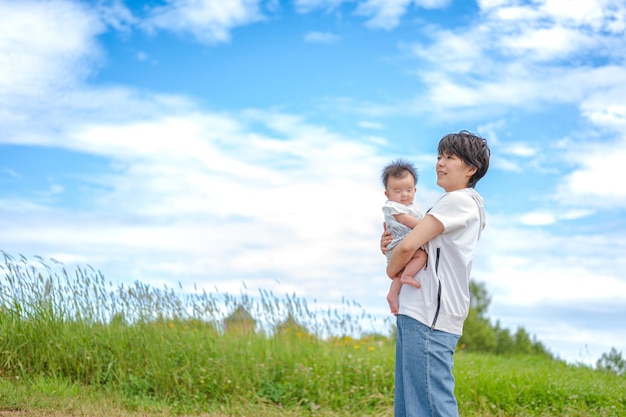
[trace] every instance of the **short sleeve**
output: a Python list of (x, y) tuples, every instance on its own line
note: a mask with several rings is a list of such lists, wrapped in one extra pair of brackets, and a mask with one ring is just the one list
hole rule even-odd
[(432, 215), (444, 226), (444, 232), (452, 231), (461, 228), (465, 227), (469, 224), (470, 220), (477, 216), (477, 207), (475, 202), (471, 196), (466, 193), (452, 192), (442, 196), (433, 207), (426, 213)]
[(387, 201), (382, 210), (387, 215), (394, 216), (392, 215), (403, 214), (413, 214), (409, 211), (409, 207), (403, 204), (398, 203), (393, 201)]

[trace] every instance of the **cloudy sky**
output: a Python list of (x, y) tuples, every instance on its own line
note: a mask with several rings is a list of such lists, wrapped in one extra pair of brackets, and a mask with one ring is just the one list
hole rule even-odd
[(521, 325), (563, 360), (591, 362), (614, 346), (626, 354), (626, 188), (622, 168), (626, 161), (626, 2), (622, 0), (293, 0), (152, 0), (148, 1), (0, 0), (0, 249), (10, 254), (54, 258), (68, 265), (92, 265), (112, 281), (191, 286), (232, 293), (262, 289), (291, 294), (332, 306), (344, 298), (356, 301), (370, 314), (387, 318), (385, 260), (379, 249), (384, 193), (378, 176), (383, 165), (400, 156), (414, 161), (421, 171), (416, 199), (427, 209), (442, 191), (435, 183), (436, 142), (447, 133), (467, 129), (487, 137), (492, 150), (491, 170), (476, 188), (486, 199), (488, 220), (474, 265), (473, 279), (484, 282), (492, 298), (489, 316), (514, 331)]

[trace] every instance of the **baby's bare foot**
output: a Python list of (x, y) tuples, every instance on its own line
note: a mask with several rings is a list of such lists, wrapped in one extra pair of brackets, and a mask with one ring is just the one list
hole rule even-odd
[(401, 277), (401, 283), (404, 284), (410, 285), (416, 288), (420, 288), (422, 286), (421, 285), (419, 281), (412, 277)]

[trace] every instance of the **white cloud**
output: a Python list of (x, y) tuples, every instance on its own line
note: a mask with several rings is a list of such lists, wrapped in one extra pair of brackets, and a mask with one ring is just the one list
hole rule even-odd
[(481, 8), (485, 16), (485, 24), (494, 35), (494, 40), (507, 52), (523, 55), (528, 60), (549, 60), (563, 58), (583, 52), (590, 52), (602, 55), (619, 57), (623, 47), (619, 39), (626, 23), (626, 5), (605, 1), (581, 1), (546, 0), (523, 5), (509, 2), (492, 3), (483, 1)]
[[(626, 259), (622, 255), (626, 249), (626, 239), (619, 227), (607, 231), (596, 228), (580, 227), (579, 218), (585, 224), (589, 211), (584, 209), (536, 213), (538, 219), (544, 218), (547, 224), (553, 218), (556, 223), (525, 227), (512, 221), (511, 215), (488, 213), (487, 226), (480, 242), (472, 273), (473, 278), (486, 284), (492, 298), (489, 315), (514, 331), (521, 325), (549, 348), (568, 361), (576, 361), (580, 350), (588, 347), (595, 358), (613, 346), (623, 346), (623, 341), (618, 338), (603, 338), (609, 328), (618, 331), (621, 327), (616, 316), (626, 302), (626, 281), (621, 272), (626, 266)], [(572, 222), (559, 227), (559, 221), (565, 220)], [(602, 320), (603, 326), (588, 325)], [(577, 331), (572, 331), (571, 326), (576, 326)]]
[(559, 218), (566, 220), (575, 220), (584, 218), (595, 214), (597, 212), (593, 209), (589, 208), (576, 209), (578, 208), (574, 208), (565, 211), (559, 214)]
[(136, 59), (141, 62), (149, 61), (150, 57), (148, 53), (141, 51), (136, 54)]
[(563, 264), (548, 266), (541, 259), (537, 262), (532, 262), (521, 265), (509, 264), (508, 259), (504, 258), (501, 263), (501, 267), (492, 271), (495, 276), (506, 277), (510, 281), (506, 287), (506, 292), (498, 293), (499, 303), (531, 307), (540, 303), (553, 304), (586, 303), (604, 299), (608, 301), (611, 299), (622, 303), (626, 301), (626, 282), (620, 280), (614, 276), (608, 276), (594, 273), (583, 267), (575, 264), (567, 265)]
[(495, 155), (490, 158), (490, 166), (497, 169), (504, 171), (513, 172), (522, 172), (523, 170), (522, 166), (516, 161), (515, 161)]
[(168, 0), (164, 6), (160, 6), (150, 9), (147, 19), (142, 23), (143, 27), (150, 31), (157, 29), (164, 29), (183, 35), (189, 33), (195, 37), (199, 42), (210, 44), (229, 42), (231, 37), (230, 33), (232, 29), (265, 19), (259, 9), (260, 0), (231, 0), (227, 1), (217, 0)]
[(589, 207), (594, 207), (608, 209), (626, 208), (626, 189), (619, 184), (623, 176), (622, 167), (623, 162), (626, 158), (626, 139), (616, 140), (607, 139), (597, 143), (589, 143), (579, 144), (568, 150), (567, 158), (578, 166), (572, 172), (564, 177), (558, 191), (558, 199), (573, 204), (584, 204)]
[(10, 168), (4, 167), (3, 166), (0, 170), (1, 174), (5, 174), (10, 177), (17, 178), (19, 178), (23, 177), (14, 170)]
[[(586, 106), (584, 115), (607, 121), (616, 119), (620, 116), (617, 103), (612, 113), (606, 115), (606, 107), (602, 106), (609, 96), (617, 99), (626, 79), (626, 69), (615, 66), (599, 67), (542, 67), (526, 63), (522, 60), (505, 63), (496, 61), (485, 51), (481, 51), (475, 47), (481, 40), (469, 37), (462, 39), (452, 35), (453, 39), (445, 39), (443, 45), (437, 42), (427, 45), (414, 46), (412, 53), (431, 62), (416, 71), (424, 89), (412, 99), (383, 104), (359, 101), (344, 97), (328, 101), (336, 108), (349, 113), (357, 113), (371, 117), (380, 116), (416, 114), (421, 116), (425, 114), (439, 121), (447, 121), (498, 120), (498, 129), (502, 128), (508, 115), (514, 111), (537, 112), (541, 109), (559, 105)], [(518, 146), (510, 151), (532, 152), (528, 144), (525, 148)], [(457, 48), (462, 51), (465, 43), (470, 46), (462, 54), (456, 54)], [(480, 128), (488, 137), (492, 127)], [(587, 102), (587, 97), (598, 103)], [(444, 39), (450, 36), (441, 35)]]
[(626, 5), (622, 3), (609, 0), (598, 0), (594, 1), (580, 0), (544, 0), (539, 7), (543, 16), (548, 16), (556, 21), (575, 26), (579, 26), (585, 28), (589, 28), (595, 31), (608, 31), (614, 33), (622, 33), (625, 27), (624, 24), (626, 17)]
[(450, 4), (450, 0), (366, 0), (359, 3), (356, 12), (357, 14), (369, 17), (366, 26), (377, 29), (391, 30), (397, 27), (400, 22), (400, 18), (406, 14), (411, 5), (428, 9), (442, 8)]
[(385, 128), (383, 124), (379, 122), (367, 121), (362, 121), (358, 123), (359, 127), (366, 129), (380, 130)]
[(555, 222), (556, 219), (553, 213), (545, 211), (537, 211), (533, 212), (524, 214), (521, 218), (521, 223), (526, 225), (535, 226), (549, 225)]
[(481, 30), (471, 31), (461, 34), (453, 32), (447, 29), (428, 27), (425, 34), (433, 41), (428, 45), (421, 43), (414, 44), (411, 49), (412, 53), (417, 56), (428, 61), (439, 64), (446, 71), (451, 73), (466, 74), (479, 70), (483, 66), (479, 64), (485, 58), (483, 49), (488, 45), (488, 41), (485, 37)]
[(526, 158), (536, 156), (538, 150), (528, 144), (519, 142), (512, 142), (510, 141), (505, 144), (499, 147), (499, 151), (503, 153), (508, 155)]
[(609, 0), (598, 0), (594, 1), (580, 0), (542, 0), (524, 4), (511, 0), (479, 0), (478, 5), (483, 13), (497, 18), (507, 22), (524, 22), (531, 23), (536, 26), (543, 25), (558, 25), (578, 27), (595, 31), (607, 31), (613, 33), (619, 33), (624, 31), (624, 24), (626, 16), (626, 4)]
[(580, 108), (583, 115), (595, 125), (605, 128), (611, 129), (617, 132), (622, 132), (626, 126), (626, 109), (623, 98), (626, 93), (626, 85), (623, 83), (624, 79), (619, 76), (617, 69), (615, 74), (604, 74), (608, 77), (616, 77), (621, 78), (621, 82), (606, 88), (600, 88), (591, 94), (580, 104)]
[(338, 42), (341, 38), (337, 35), (330, 32), (308, 32), (304, 38), (305, 42), (314, 43), (333, 43)]
[(137, 19), (124, 4), (122, 0), (106, 0), (98, 2), (96, 9), (101, 19), (106, 25), (111, 27), (120, 32), (126, 32), (130, 31), (133, 25), (138, 23)]
[[(397, 27), (400, 23), (400, 19), (407, 14), (411, 6), (419, 7), (429, 9), (442, 8), (450, 4), (451, 0), (357, 0), (355, 13), (359, 15), (367, 18), (365, 25), (373, 29), (391, 30)], [(356, 1), (350, 0), (296, 0), (295, 4), (296, 10), (300, 13), (307, 13), (317, 9), (324, 9), (330, 11), (335, 10), (344, 3), (353, 3)]]
[(72, 86), (78, 80), (82, 80), (91, 73), (93, 62), (101, 59), (101, 52), (93, 38), (104, 31), (105, 27), (96, 14), (80, 3), (59, 0), (46, 2), (25, 0), (20, 2), (0, 1), (0, 102), (19, 96), (26, 96), (30, 99), (37, 96)]
[(505, 52), (523, 56), (532, 61), (548, 61), (556, 59), (565, 58), (583, 49), (590, 49), (597, 45), (593, 37), (586, 34), (575, 28), (553, 27), (548, 28), (528, 28), (521, 33), (517, 33), (510, 36), (505, 36), (499, 40), (499, 45)]
[[(10, 94), (29, 92), (24, 86), (40, 85), (36, 99), (1, 106), (2, 111), (15, 110), (15, 118), (0, 112), (4, 128), (3, 143), (61, 148), (87, 154), (99, 155), (111, 161), (111, 170), (103, 175), (87, 178), (72, 198), (81, 200), (81, 209), (65, 208), (53, 194), (66, 192), (65, 184), (55, 181), (44, 195), (0, 199), (0, 227), (7, 238), (3, 251), (26, 250), (33, 254), (84, 262), (100, 267), (112, 279), (145, 280), (151, 283), (177, 279), (189, 281), (202, 279), (202, 283), (240, 282), (253, 275), (259, 286), (273, 279), (282, 279), (282, 288), (295, 287), (304, 294), (318, 294), (319, 277), (330, 277), (339, 270), (360, 276), (364, 285), (356, 293), (350, 280), (334, 283), (335, 293), (369, 296), (373, 284), (380, 288), (381, 307), (388, 282), (384, 278), (384, 258), (376, 248), (382, 222), (378, 207), (384, 202), (377, 173), (382, 165), (371, 142), (363, 143), (306, 123), (294, 115), (254, 111), (226, 114), (199, 109), (185, 97), (144, 93), (121, 87), (94, 88), (84, 84), (84, 75), (94, 68), (92, 58), (98, 50), (94, 40), (105, 28), (95, 13), (68, 2), (51, 3), (23, 3), (11, 8), (0, 2), (3, 35), (0, 39), (1, 56), (23, 56), (16, 71), (5, 74), (1, 99), (6, 103)], [(253, 15), (239, 14), (231, 3), (223, 12), (237, 15), (232, 19), (222, 16), (222, 29)], [(363, 217), (355, 221), (353, 202), (357, 201), (373, 210), (360, 212)], [(51, 91), (53, 86), (62, 88), (64, 78), (73, 87), (60, 96)], [(165, 9), (184, 19), (189, 11), (179, 2), (180, 10)], [(66, 26), (73, 31), (62, 39), (53, 37)], [(252, 127), (261, 124), (272, 136), (258, 134)], [(40, 36), (35, 29), (43, 26), (50, 35)], [(7, 175), (13, 182), (22, 178)]]
[(412, 1), (410, 0), (367, 0), (363, 2), (360, 2), (355, 13), (369, 17), (369, 19), (366, 23), (366, 25), (372, 28), (390, 30), (398, 26), (400, 19), (406, 12)]
[[(490, 166), (504, 171), (521, 173), (530, 170), (544, 173), (548, 170), (554, 171), (554, 164), (550, 164), (548, 168), (544, 167), (545, 163), (544, 159), (547, 152), (553, 152), (550, 145), (539, 144), (534, 138), (525, 138), (526, 142), (511, 140), (501, 140), (498, 138), (489, 141), (492, 152)], [(544, 150), (544, 145), (548, 148)]]
[[(541, 224), (528, 228), (512, 224), (509, 217), (488, 216), (488, 225), (480, 244), (480, 254), (474, 275), (480, 280), (486, 282), (501, 306), (516, 305), (530, 307), (541, 303), (564, 304), (578, 303), (587, 304), (607, 299), (626, 301), (626, 282), (619, 271), (626, 267), (626, 260), (620, 255), (626, 248), (626, 239), (617, 230), (608, 234), (603, 230), (596, 233), (577, 232), (573, 224), (565, 229), (565, 233), (561, 234)], [(537, 219), (545, 218), (546, 222), (555, 216), (547, 212), (537, 214)], [(605, 262), (606, 258), (613, 259), (612, 263)], [(571, 213), (567, 213), (562, 217), (570, 217)]]
[(615, 29), (626, 24), (626, 6), (604, 2), (595, 2), (587, 9), (590, 2), (577, 2), (570, 7), (569, 3), (550, 1), (537, 2), (521, 6), (509, 1), (479, 2), (483, 12), (481, 20), (466, 27), (454, 28), (425, 27), (424, 32), (431, 40), (414, 43), (410, 51), (428, 65), (421, 65), (419, 76), (429, 91), (413, 104), (414, 111), (427, 111), (444, 118), (450, 111), (464, 109), (470, 116), (480, 111), (493, 115), (501, 115), (512, 108), (536, 109), (536, 105), (570, 104), (579, 105), (591, 122), (599, 124), (624, 123), (621, 100), (626, 82), (626, 72), (620, 62), (626, 50), (621, 30)]
[(544, 226), (551, 225), (559, 221), (576, 220), (588, 217), (596, 213), (592, 208), (575, 208), (569, 209), (559, 208), (557, 209), (545, 209), (532, 211), (521, 215), (520, 222), (522, 225), (533, 226)]
[(319, 8), (329, 10), (333, 10), (348, 0), (295, 0), (294, 5), (298, 13), (307, 13)]
[[(384, 199), (377, 174), (383, 162), (372, 145), (338, 135), (319, 126), (311, 125), (292, 115), (254, 111), (228, 115), (189, 109), (185, 102), (178, 102), (182, 107), (152, 108), (152, 117), (132, 122), (118, 119), (113, 112), (126, 113), (130, 105), (144, 108), (154, 98), (119, 95), (119, 102), (98, 99), (101, 91), (86, 91), (92, 96), (90, 102), (102, 104), (101, 112), (94, 111), (88, 119), (54, 122), (58, 134), (21, 138), (21, 145), (40, 144), (104, 156), (111, 159), (114, 170), (103, 176), (88, 179), (96, 188), (79, 196), (87, 212), (67, 212), (42, 198), (40, 208), (30, 208), (18, 200), (0, 204), (3, 233), (13, 236), (8, 246), (33, 248), (36, 254), (61, 253), (72, 254), (117, 276), (121, 265), (127, 272), (123, 279), (168, 280), (172, 270), (186, 271), (188, 275), (179, 279), (188, 281), (200, 279), (215, 283), (255, 276), (255, 287), (266, 277), (280, 278), (284, 284), (297, 286), (302, 295), (318, 293), (319, 277), (331, 277), (339, 271), (358, 275), (366, 283), (375, 277), (381, 290), (381, 305), (384, 298), (384, 257), (378, 253), (377, 244), (382, 222), (380, 207)], [(336, 292), (365, 297), (370, 291), (367, 284), (355, 292), (353, 285), (347, 280), (336, 285)], [(263, 124), (271, 136), (258, 134), (250, 127)], [(354, 204), (372, 209), (354, 212)]]

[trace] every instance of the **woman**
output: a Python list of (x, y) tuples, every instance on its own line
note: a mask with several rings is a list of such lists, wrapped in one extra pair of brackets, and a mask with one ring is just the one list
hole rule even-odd
[[(396, 350), (395, 417), (458, 416), (458, 406), (454, 394), (453, 355), (469, 310), (469, 279), (476, 245), (485, 224), (483, 199), (473, 188), (486, 173), (489, 165), (490, 151), (485, 139), (466, 131), (444, 136), (439, 142), (436, 168), (437, 183), (445, 192), (420, 222), (393, 250), (387, 265), (387, 274), (392, 279), (401, 275), (402, 271), (418, 249), (425, 245), (428, 253), (427, 267), (421, 270), (416, 277), (421, 283), (420, 289), (405, 284), (400, 291), (400, 305), (397, 318), (398, 329)], [(383, 253), (393, 237), (386, 230), (381, 239)]]

